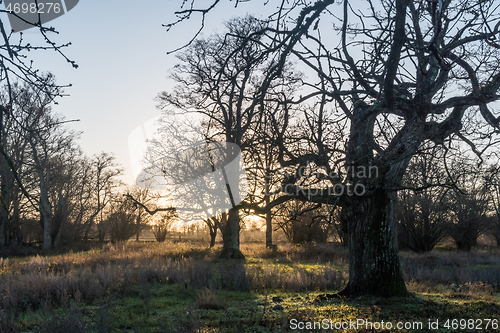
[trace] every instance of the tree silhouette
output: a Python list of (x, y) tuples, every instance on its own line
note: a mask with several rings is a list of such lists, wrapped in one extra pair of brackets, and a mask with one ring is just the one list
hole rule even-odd
[[(340, 195), (341, 217), (349, 235), (350, 265), (348, 286), (338, 295), (351, 296), (370, 294), (387, 296), (408, 295), (400, 270), (397, 245), (397, 193), (410, 160), (423, 144), (442, 145), (449, 139), (463, 140), (478, 157), (486, 152), (485, 144), (499, 128), (500, 118), (492, 103), (499, 99), (500, 77), (499, 52), (500, 10), (494, 2), (453, 0), (423, 1), (349, 1), (319, 0), (311, 2), (294, 1), (281, 3), (264, 28), (249, 35), (240, 36), (241, 49), (248, 43), (258, 43), (267, 49), (261, 56), (274, 59), (253, 97), (256, 102), (263, 102), (274, 82), (280, 79), (288, 61), (296, 62), (313, 74), (304, 79), (302, 95), (280, 101), (282, 105), (299, 107), (307, 111), (303, 117), (305, 130), (297, 139), (294, 147), (282, 141), (279, 162), (284, 167), (313, 165), (324, 167), (330, 186), (323, 186), (323, 191), (312, 196), (303, 188), (293, 191), (306, 200), (320, 202), (333, 202), (335, 196), (330, 189), (341, 184), (352, 188), (357, 184), (362, 191), (345, 191)], [(201, 2), (195, 1), (188, 7), (178, 11), (179, 23), (198, 13), (204, 16), (223, 1), (212, 1), (208, 7), (196, 8)], [(346, 122), (344, 141), (334, 146), (322, 130)], [(294, 177), (287, 177), (286, 182), (296, 184), (302, 175), (296, 173)], [(469, 124), (478, 124), (476, 133), (466, 129)], [(331, 168), (343, 163), (343, 173)], [(309, 144), (296, 144), (301, 139)]]

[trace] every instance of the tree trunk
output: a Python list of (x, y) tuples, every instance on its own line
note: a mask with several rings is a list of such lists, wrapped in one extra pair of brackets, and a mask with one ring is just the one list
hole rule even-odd
[(271, 248), (273, 247), (272, 232), (272, 217), (271, 212), (270, 210), (266, 212), (266, 246), (267, 248)]
[[(273, 243), (272, 238), (272, 218), (271, 211), (269, 208), (266, 214), (266, 248), (272, 248)], [(265, 187), (264, 191), (265, 195), (265, 201), (266, 207), (269, 207), (270, 202), (269, 183), (270, 178), (269, 169), (270, 168), (266, 167), (265, 174)]]
[(244, 256), (241, 252), (239, 247), (240, 243), (240, 225), (239, 210), (234, 208), (229, 210), (226, 221), (222, 225), (223, 248), (219, 258), (226, 259), (244, 259)]
[(7, 172), (11, 172), (5, 164), (3, 159), (0, 169), (1, 174), (0, 179), (1, 184), (0, 187), (0, 224), (0, 247), (9, 245), (10, 239), (10, 234), (9, 230), (10, 224), (9, 208), (10, 204), (9, 186), (6, 184), (9, 183), (10, 185), (10, 178), (3, 173)]
[(97, 212), (90, 216), (86, 223), (87, 225), (83, 239), (83, 241), (87, 241), (89, 237), (90, 232), (94, 223), (94, 220), (98, 213), (99, 212)]
[(343, 218), (349, 220), (349, 251), (350, 255), (349, 276), (348, 286), (339, 294), (351, 297), (361, 295), (392, 296), (404, 296), (408, 294), (400, 269), (397, 240), (397, 193), (387, 191), (383, 189), (377, 189), (372, 197), (353, 197), (352, 204), (348, 209), (343, 209)]
[(40, 211), (40, 216), (42, 224), (43, 230), (43, 249), (45, 250), (53, 248), (53, 239), (52, 235), (53, 231), (52, 229), (53, 224), (53, 220), (52, 207), (49, 200), (47, 191), (45, 187), (45, 183), (41, 179), (40, 190), (40, 205), (39, 203)]
[(54, 247), (59, 248), (62, 243), (62, 234), (64, 226), (67, 220), (66, 211), (66, 201), (62, 193), (60, 193), (58, 199), (57, 207), (56, 211), (54, 215), (53, 222), (54, 227), (58, 229), (53, 231), (54, 239)]
[[(383, 296), (403, 296), (408, 294), (401, 272), (398, 253), (397, 232), (397, 192), (387, 189), (397, 187), (400, 183), (412, 154), (401, 156), (390, 161), (384, 156), (375, 164), (373, 133), (376, 113), (371, 112), (369, 107), (362, 102), (356, 102), (350, 127), (350, 136), (346, 154), (346, 165), (349, 169), (347, 173), (347, 181), (356, 188), (357, 184), (363, 185), (367, 193), (347, 193), (344, 197), (341, 214), (342, 223), (347, 226), (349, 243), (349, 282), (346, 288), (338, 294), (344, 296), (372, 295)], [(404, 149), (416, 149), (421, 141), (419, 137), (412, 134), (412, 137), (404, 140), (409, 143)], [(420, 133), (419, 128), (414, 131), (407, 131), (411, 133)], [(374, 170), (369, 168), (375, 166)]]
[(43, 249), (46, 250), (51, 249), (53, 248), (52, 227), (52, 214), (45, 212), (42, 208), (41, 210), (43, 229)]
[(209, 226), (210, 238), (210, 244), (209, 248), (213, 248), (215, 246), (217, 234), (217, 226), (212, 227), (214, 228), (210, 227)]
[(7, 245), (7, 236), (6, 232), (7, 230), (6, 226), (7, 222), (3, 217), (4, 216), (0, 216), (0, 247), (3, 247)]

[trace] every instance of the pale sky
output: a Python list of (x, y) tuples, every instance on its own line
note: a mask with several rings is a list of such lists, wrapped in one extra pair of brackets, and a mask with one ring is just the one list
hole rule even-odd
[[(172, 22), (175, 18), (173, 12), (178, 9), (181, 1), (175, 0), (120, 1), (116, 0), (80, 0), (79, 4), (68, 13), (46, 24), (54, 27), (61, 33), (54, 37), (54, 41), (73, 43), (65, 51), (66, 55), (78, 64), (79, 68), (75, 69), (61, 57), (54, 52), (38, 52), (33, 55), (35, 66), (43, 71), (50, 71), (55, 74), (58, 84), (73, 84), (66, 91), (70, 96), (59, 99), (59, 103), (53, 110), (69, 119), (80, 119), (80, 122), (68, 125), (74, 130), (83, 131), (79, 143), (88, 156), (102, 151), (113, 152), (125, 170), (124, 182), (133, 183), (128, 147), (128, 136), (139, 125), (159, 115), (154, 98), (162, 91), (171, 89), (173, 83), (167, 79), (169, 71), (178, 60), (173, 56), (166, 53), (186, 43), (195, 33), (199, 27), (199, 16), (168, 32), (161, 25)], [(244, 15), (261, 2), (256, 1), (249, 4), (241, 3), (235, 11), (234, 0), (220, 5), (214, 12), (207, 16), (205, 36), (210, 35), (215, 29), (220, 32), (224, 29), (221, 23), (235, 16)], [(40, 39), (35, 29), (25, 31), (24, 39), (40, 44)], [(2, 21), (8, 26), (7, 14), (1, 14)]]

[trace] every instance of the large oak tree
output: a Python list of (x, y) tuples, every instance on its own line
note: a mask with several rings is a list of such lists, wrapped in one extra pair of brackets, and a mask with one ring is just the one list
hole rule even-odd
[[(342, 207), (342, 217), (349, 233), (350, 264), (348, 285), (341, 295), (377, 294), (387, 296), (407, 294), (399, 264), (396, 229), (397, 193), (409, 162), (421, 146), (428, 143), (439, 145), (449, 138), (458, 138), (469, 144), (474, 152), (480, 152), (473, 140), (478, 138), (461, 131), (464, 124), (474, 119), (484, 124), (481, 135), (488, 135), (499, 128), (500, 118), (492, 103), (499, 99), (500, 78), (499, 49), (500, 21), (498, 5), (492, 1), (436, 0), (430, 1), (384, 0), (350, 1), (321, 0), (312, 2), (294, 1), (271, 2), (267, 6), (277, 4), (276, 12), (267, 19), (271, 24), (249, 36), (241, 36), (242, 47), (249, 42), (258, 42), (267, 48), (267, 57), (274, 56), (276, 61), (266, 74), (260, 89), (255, 92), (254, 99), (263, 100), (273, 81), (279, 78), (287, 61), (295, 61), (312, 73), (304, 83), (304, 95), (285, 101), (290, 105), (311, 105), (319, 101), (312, 113), (331, 108), (339, 111), (337, 118), (347, 118), (348, 126), (342, 159), (346, 170), (378, 170), (371, 175), (364, 172), (328, 173), (332, 187), (338, 183), (363, 185), (366, 190), (362, 195), (343, 194), (339, 203)], [(180, 22), (198, 14), (205, 17), (215, 5), (219, 5), (223, 1), (214, 1), (207, 6), (195, 0), (189, 8), (182, 8), (177, 13)], [(331, 147), (320, 147), (307, 153), (307, 162), (327, 167), (337, 163), (332, 160)], [(305, 152), (286, 149), (280, 162), (286, 165), (296, 165)], [(325, 193), (320, 197), (307, 199), (325, 200)]]

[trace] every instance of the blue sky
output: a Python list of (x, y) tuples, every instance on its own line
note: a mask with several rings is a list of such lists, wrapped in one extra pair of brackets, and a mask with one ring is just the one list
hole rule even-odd
[[(80, 0), (79, 4), (70, 12), (46, 24), (55, 27), (60, 34), (53, 37), (55, 41), (73, 43), (64, 52), (72, 60), (76, 61), (79, 66), (76, 70), (61, 57), (53, 52), (39, 52), (33, 56), (36, 66), (42, 70), (53, 72), (60, 84), (73, 84), (65, 92), (71, 96), (62, 98), (53, 110), (69, 119), (80, 119), (80, 122), (69, 125), (72, 129), (83, 132), (79, 143), (87, 154), (91, 155), (102, 151), (113, 152), (125, 169), (126, 174), (123, 178), (126, 182), (133, 183), (128, 148), (128, 137), (133, 129), (150, 119), (159, 115), (154, 98), (159, 92), (171, 89), (174, 84), (167, 79), (169, 71), (178, 60), (173, 56), (166, 53), (186, 43), (195, 33), (199, 27), (199, 18), (194, 17), (189, 21), (168, 32), (161, 25), (175, 20), (173, 13), (179, 6), (181, 1), (173, 0), (124, 1), (112, 0), (101, 1), (93, 0)], [(214, 12), (207, 16), (205, 35), (209, 35), (213, 30), (223, 31), (222, 22), (238, 15), (243, 15), (256, 5), (242, 3), (235, 11), (234, 1), (221, 4)], [(24, 38), (40, 45), (40, 38), (35, 29), (25, 31)], [(7, 22), (6, 17), (2, 16), (2, 21)]]

